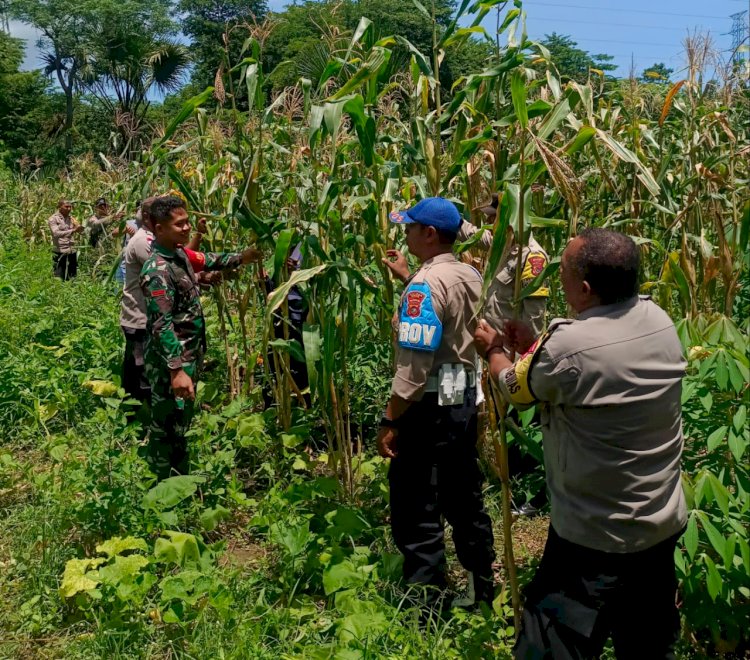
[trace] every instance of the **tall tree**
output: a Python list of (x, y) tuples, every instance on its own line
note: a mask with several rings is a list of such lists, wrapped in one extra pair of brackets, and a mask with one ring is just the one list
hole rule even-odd
[(65, 125), (65, 149), (68, 154), (72, 151), (74, 97), (80, 80), (79, 75), (86, 58), (86, 40), (89, 33), (92, 17), (86, 5), (78, 0), (10, 0), (9, 12), (12, 16), (37, 28), (42, 34), (38, 43), (45, 66), (44, 70), (47, 75), (54, 75), (64, 94), (66, 102)]
[(169, 15), (170, 0), (152, 0), (105, 2), (100, 0), (97, 15), (101, 28), (91, 34), (88, 40), (88, 56), (81, 71), (81, 82), (109, 111), (123, 140), (122, 149), (125, 156), (135, 145), (134, 140), (141, 132), (150, 104), (149, 96), (154, 90), (162, 94), (179, 88), (191, 62), (187, 49), (172, 38), (177, 30)]
[(674, 70), (672, 68), (668, 68), (664, 63), (657, 63), (645, 69), (641, 76), (641, 81), (648, 83), (669, 83), (670, 77)]
[(222, 66), (224, 59), (224, 34), (229, 33), (228, 47), (231, 61), (236, 64), (243, 44), (249, 35), (248, 29), (243, 29), (263, 20), (267, 11), (266, 0), (179, 0), (179, 7), (184, 16), (182, 27), (184, 33), (190, 37), (193, 56), (196, 64), (192, 76), (192, 83), (200, 89), (213, 84), (216, 73)]
[(24, 51), (22, 41), (11, 37), (0, 29), (0, 118), (0, 159), (8, 165), (15, 165), (20, 158), (27, 157), (35, 161), (42, 156), (35, 148), (38, 136), (45, 132), (46, 113), (49, 111), (48, 82), (39, 71), (20, 72)]
[(561, 35), (554, 32), (550, 35), (546, 35), (541, 42), (550, 52), (551, 58), (561, 76), (566, 77), (581, 83), (586, 82), (590, 74), (591, 69), (599, 70), (605, 72), (616, 70), (616, 65), (612, 64), (613, 56), (605, 54), (592, 54), (578, 47), (577, 43), (569, 36)]

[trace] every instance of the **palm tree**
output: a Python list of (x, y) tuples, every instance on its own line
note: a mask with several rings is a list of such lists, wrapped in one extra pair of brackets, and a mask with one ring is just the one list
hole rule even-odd
[(179, 89), (190, 64), (190, 55), (183, 45), (168, 39), (152, 39), (149, 35), (131, 32), (125, 33), (116, 26), (111, 26), (101, 37), (82, 69), (81, 76), (84, 86), (111, 112), (122, 141), (121, 157), (126, 157), (134, 151), (144, 126), (147, 113), (151, 102), (149, 97), (153, 91), (162, 94)]

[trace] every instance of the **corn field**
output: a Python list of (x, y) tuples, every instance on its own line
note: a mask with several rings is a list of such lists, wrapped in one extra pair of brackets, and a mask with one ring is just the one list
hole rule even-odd
[[(548, 277), (552, 283), (548, 319), (568, 314), (556, 274), (565, 243), (586, 227), (611, 227), (630, 235), (643, 247), (642, 293), (649, 294), (674, 318), (690, 364), (683, 397), (686, 436), (685, 485), (690, 513), (688, 528), (675, 558), (688, 630), (695, 644), (729, 652), (748, 644), (747, 617), (750, 612), (750, 581), (748, 435), (748, 316), (750, 309), (747, 251), (750, 234), (750, 89), (732, 74), (707, 82), (708, 54), (698, 37), (687, 38), (685, 78), (669, 86), (642, 84), (632, 79), (609, 84), (593, 69), (586, 85), (561, 79), (544, 46), (527, 39), (524, 10), (495, 0), (463, 2), (448, 29), (439, 30), (429, 9), (415, 3), (433, 24), (433, 48), (424, 53), (399, 34), (376, 40), (371, 22), (363, 17), (354, 33), (327, 44), (332, 55), (319, 85), (304, 79), (270, 99), (260, 62), (267, 26), (250, 26), (240, 61), (231, 61), (228, 51), (212, 86), (188, 101), (146, 152), (130, 163), (80, 161), (59, 181), (19, 177), (11, 187), (18, 193), (1, 201), (28, 242), (43, 241), (45, 220), (61, 190), (75, 199), (107, 194), (116, 208), (132, 209), (135, 201), (170, 189), (184, 197), (194, 218), (207, 218), (206, 250), (223, 251), (253, 244), (264, 250), (265, 264), (216, 286), (210, 294), (216, 306), (213, 333), (225, 362), (227, 388), (218, 399), (254, 401), (264, 387), (271, 397), (274, 423), (280, 431), (265, 451), (280, 458), (302, 417), (315, 419), (328, 447), (324, 469), (336, 476), (342, 503), (362, 502), (364, 454), (382, 403), (361, 390), (364, 346), (367, 374), (390, 372), (391, 323), (398, 292), (383, 262), (387, 250), (404, 248), (401, 231), (389, 223), (389, 214), (428, 196), (445, 195), (477, 226), (487, 221), (479, 209), (495, 192), (500, 195), (492, 248), (483, 256), (469, 243), (458, 246), (463, 258), (484, 273), (485, 293), (515, 234), (530, 228), (552, 258), (537, 282), (517, 292), (516, 304)], [(441, 85), (440, 68), (444, 51), (483, 35), (497, 45), (484, 71), (458, 79), (450, 89)], [(300, 342), (290, 335), (286, 297), (292, 289), (302, 291), (308, 308)], [(293, 360), (306, 364), (310, 393), (300, 391), (291, 373)], [(288, 256), (299, 245), (303, 258), (300, 269), (289, 269)], [(513, 429), (527, 443), (539, 442), (533, 427)], [(494, 12), (497, 31), (489, 36), (481, 25)], [(499, 461), (491, 450), (484, 452), (495, 470)], [(262, 285), (266, 276), (274, 283), (268, 295)], [(249, 109), (240, 109), (239, 97), (249, 99)]]

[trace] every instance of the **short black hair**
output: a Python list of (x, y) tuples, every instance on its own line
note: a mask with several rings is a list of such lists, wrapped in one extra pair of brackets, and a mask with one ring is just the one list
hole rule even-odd
[(631, 298), (639, 292), (640, 249), (629, 236), (612, 230), (600, 228), (587, 228), (579, 234), (582, 244), (577, 256), (573, 259), (572, 264), (579, 276), (589, 284), (593, 293), (597, 295), (603, 305), (622, 302)]
[(172, 213), (175, 210), (186, 207), (185, 201), (181, 198), (171, 194), (170, 196), (156, 197), (150, 205), (147, 211), (150, 221), (154, 224), (165, 222), (171, 219)]
[(435, 228), (436, 230), (439, 242), (442, 245), (452, 245), (456, 242), (457, 238), (457, 233), (448, 231), (444, 229)]

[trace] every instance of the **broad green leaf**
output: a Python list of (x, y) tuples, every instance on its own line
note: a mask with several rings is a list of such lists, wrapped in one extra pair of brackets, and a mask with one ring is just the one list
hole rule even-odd
[(164, 538), (158, 538), (155, 543), (154, 550), (154, 555), (157, 561), (168, 564), (171, 563), (181, 566), (188, 564), (195, 564), (200, 562), (202, 551), (202, 544), (197, 537), (191, 534), (168, 530), (163, 533), (170, 538), (166, 539)]
[(308, 269), (302, 269), (292, 273), (290, 279), (285, 282), (275, 289), (269, 296), (266, 311), (266, 321), (267, 327), (270, 327), (272, 314), (276, 311), (286, 299), (290, 291), (293, 287), (308, 281), (328, 269), (330, 264), (321, 264)]
[(515, 113), (517, 118), (522, 129), (528, 128), (528, 112), (526, 102), (526, 80), (524, 74), (518, 70), (514, 70), (511, 76), (511, 95)]
[(201, 526), (207, 531), (213, 531), (219, 524), (219, 523), (231, 517), (231, 512), (225, 506), (217, 505), (213, 508), (207, 509), (201, 513), (200, 518)]
[(691, 560), (693, 559), (698, 547), (698, 527), (695, 515), (690, 515), (685, 533), (683, 537), (686, 549)]
[(90, 570), (95, 568), (107, 560), (101, 557), (93, 559), (72, 559), (66, 562), (65, 568), (60, 589), (61, 595), (65, 598), (69, 598), (81, 592), (86, 592), (96, 588), (101, 581), (97, 572)]
[(319, 326), (304, 323), (302, 332), (303, 338), (303, 344), (305, 355), (305, 359), (310, 387), (312, 393), (316, 392), (318, 377), (317, 364), (321, 357), (321, 352), (322, 340)]
[(728, 436), (728, 446), (737, 463), (742, 464), (743, 457), (748, 445), (745, 434), (736, 433), (731, 429)]
[(720, 557), (724, 557), (725, 547), (725, 539), (722, 535), (710, 521), (707, 516), (701, 516), (701, 523), (706, 533), (711, 544), (716, 552)]
[(730, 495), (726, 488), (718, 479), (715, 475), (709, 473), (708, 479), (715, 498), (722, 512), (725, 516), (729, 516), (729, 505)]
[(205, 483), (205, 478), (197, 475), (181, 475), (168, 478), (160, 482), (143, 496), (143, 504), (144, 508), (165, 511), (175, 506), (182, 501), (193, 495), (197, 490), (198, 484)]
[(733, 565), (737, 537), (736, 533), (731, 533), (726, 539), (725, 546), (725, 550), (723, 556), (724, 564), (724, 568), (729, 571)]
[(323, 585), (325, 594), (329, 595), (341, 589), (358, 588), (365, 584), (368, 579), (368, 574), (354, 566), (350, 560), (346, 559), (339, 563), (327, 566), (323, 573)]
[(745, 429), (745, 425), (747, 418), (747, 409), (745, 405), (741, 405), (738, 409), (733, 418), (733, 425), (735, 430), (740, 433)]
[(88, 380), (83, 382), (83, 386), (92, 391), (96, 396), (112, 397), (116, 395), (118, 391), (118, 387), (109, 381), (99, 380)]
[(351, 614), (339, 620), (336, 625), (337, 629), (337, 635), (342, 645), (345, 645), (351, 642), (367, 645), (367, 638), (371, 635), (380, 635), (382, 630), (388, 626), (388, 620), (383, 612), (377, 610), (373, 612)]
[(722, 443), (726, 435), (728, 428), (727, 426), (721, 426), (710, 434), (707, 440), (707, 450), (712, 451), (718, 446)]
[(120, 583), (127, 582), (132, 582), (134, 578), (138, 576), (143, 568), (149, 564), (149, 560), (145, 557), (138, 554), (124, 556), (115, 556), (113, 562), (99, 569), (99, 576), (104, 583), (117, 587)]
[(602, 130), (597, 128), (596, 134), (600, 141), (617, 157), (626, 162), (634, 164), (638, 172), (638, 176), (652, 195), (659, 196), (660, 189), (654, 178), (652, 173), (647, 169), (634, 153), (615, 140), (611, 135)]
[(344, 59), (345, 62), (348, 62), (352, 51), (372, 25), (372, 22), (368, 17), (362, 16), (354, 32)]
[(172, 137), (179, 126), (195, 112), (198, 108), (212, 97), (214, 91), (213, 87), (207, 87), (204, 91), (185, 102), (167, 127), (163, 136), (156, 146), (160, 147), (166, 143)]
[(272, 277), (276, 286), (280, 283), (282, 275), (285, 269), (285, 265), (288, 258), (291, 245), (295, 233), (293, 229), (284, 229), (279, 234), (276, 243), (276, 248), (274, 254), (274, 268)]
[(129, 550), (140, 550), (148, 553), (148, 547), (146, 543), (143, 539), (130, 536), (124, 538), (118, 537), (114, 537), (96, 546), (96, 551), (101, 554), (106, 554), (109, 558)]
[(293, 557), (300, 555), (311, 540), (309, 521), (296, 525), (292, 525), (282, 522), (272, 524), (269, 529), (269, 536), (271, 541), (281, 546), (286, 550), (287, 554)]
[(721, 593), (722, 585), (723, 583), (720, 575), (713, 561), (708, 556), (704, 556), (703, 559), (707, 569), (707, 583), (709, 595), (714, 602)]

